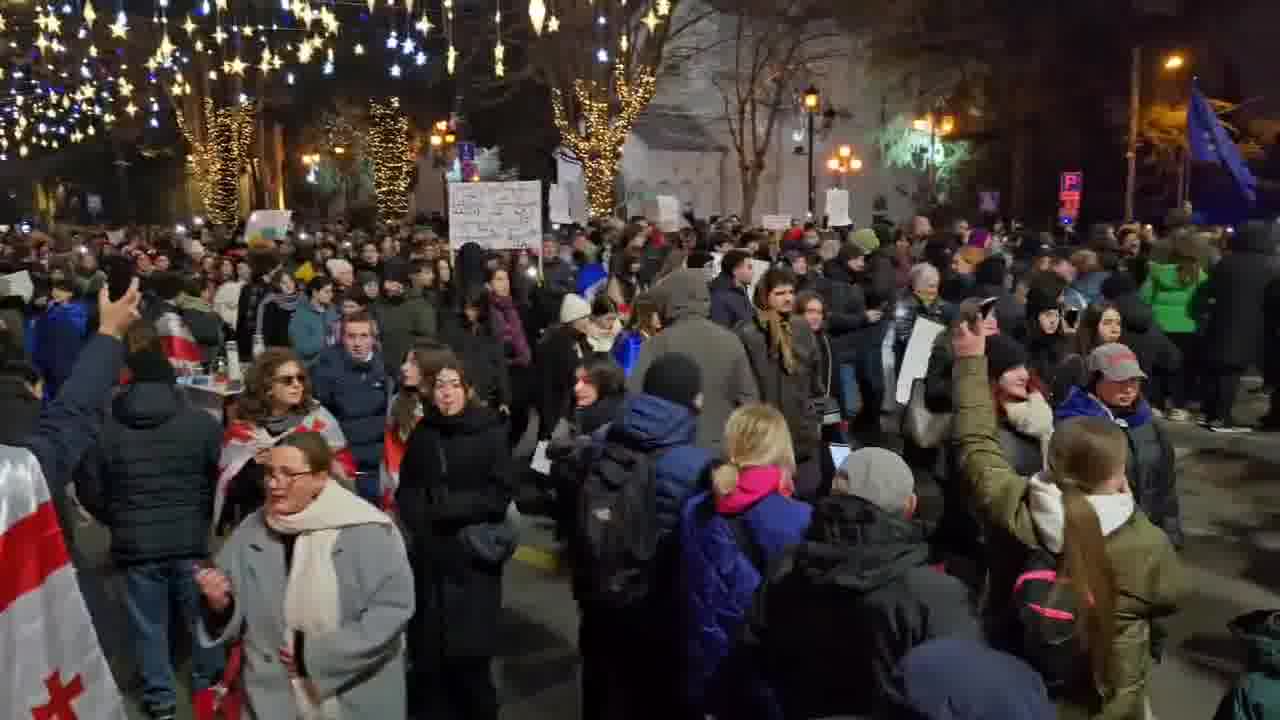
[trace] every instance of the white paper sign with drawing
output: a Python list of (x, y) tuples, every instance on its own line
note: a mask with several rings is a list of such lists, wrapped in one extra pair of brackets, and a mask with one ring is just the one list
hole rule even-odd
[(455, 248), (472, 241), (487, 249), (503, 250), (537, 248), (541, 242), (542, 228), (542, 206), (541, 185), (540, 181), (517, 181), (513, 182), (457, 182), (449, 184), (450, 243)]

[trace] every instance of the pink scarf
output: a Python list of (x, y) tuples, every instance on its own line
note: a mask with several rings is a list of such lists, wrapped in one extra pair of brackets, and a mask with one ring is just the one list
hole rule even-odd
[(723, 515), (736, 515), (748, 510), (763, 498), (775, 492), (785, 497), (791, 497), (795, 489), (792, 480), (783, 468), (773, 465), (742, 468), (739, 472), (737, 484), (733, 492), (716, 500), (716, 511)]
[(510, 296), (504, 297), (495, 294), (491, 294), (492, 317), (498, 339), (511, 346), (514, 352), (514, 357), (510, 359), (511, 364), (520, 367), (528, 367), (531, 363), (531, 350), (523, 328), (518, 310)]

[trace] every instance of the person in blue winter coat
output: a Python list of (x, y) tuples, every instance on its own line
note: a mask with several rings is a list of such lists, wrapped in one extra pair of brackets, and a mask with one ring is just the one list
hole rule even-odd
[(1073, 386), (1055, 412), (1055, 424), (1077, 417), (1103, 417), (1111, 420), (1123, 430), (1128, 442), (1129, 456), (1126, 468), (1130, 489), (1138, 506), (1156, 526), (1164, 530), (1175, 547), (1181, 548), (1184, 540), (1180, 517), (1180, 505), (1175, 485), (1175, 458), (1172, 445), (1156, 420), (1140, 386), (1147, 377), (1132, 350), (1120, 343), (1109, 343), (1100, 346), (1091, 352), (1085, 363), (1089, 379), (1086, 386)]
[(325, 347), (329, 327), (337, 321), (337, 313), (334, 308), (334, 282), (326, 276), (317, 276), (308, 285), (306, 302), (300, 303), (290, 321), (288, 332), (293, 349), (308, 367), (312, 367)]
[[(620, 718), (684, 718), (679, 669), (683, 652), (675, 601), (676, 534), (685, 502), (703, 487), (705, 474), (715, 459), (711, 451), (694, 445), (702, 393), (699, 366), (682, 353), (668, 353), (657, 359), (646, 376), (642, 391), (627, 396), (613, 422), (596, 430), (582, 462), (583, 466), (602, 465), (587, 472), (605, 473), (606, 455), (634, 454), (650, 457), (654, 481), (653, 518), (656, 540), (649, 576), (654, 580), (646, 598), (632, 607), (618, 608), (592, 593), (597, 584), (580, 538), (573, 549), (578, 558), (574, 563), (574, 592), (581, 609), (579, 648), (583, 661), (581, 680), (583, 717), (616, 720)], [(632, 474), (625, 482), (640, 482)]]
[(643, 343), (649, 338), (659, 333), (662, 327), (660, 307), (656, 300), (646, 294), (636, 299), (632, 306), (627, 329), (620, 333), (614, 343), (610, 354), (628, 376), (639, 358)]
[(760, 585), (765, 569), (785, 550), (801, 542), (810, 523), (812, 508), (806, 503), (791, 499), (796, 462), (786, 420), (775, 407), (752, 403), (733, 411), (725, 428), (724, 451), (725, 462), (712, 472), (712, 490), (692, 497), (683, 508), (680, 531), (680, 599), (684, 612), (684, 635), (687, 646), (686, 689), (689, 701), (700, 713), (741, 720), (781, 717), (780, 705), (751, 646), (741, 640), (756, 589)]
[(31, 353), (34, 365), (38, 368), (45, 381), (45, 402), (55, 397), (60, 387), (70, 375), (77, 358), (88, 337), (90, 310), (83, 301), (76, 300), (70, 277), (59, 276), (54, 279), (51, 289), (49, 307), (34, 323), (31, 341)]
[(358, 313), (346, 319), (343, 328), (342, 344), (328, 349), (321, 353), (312, 372), (313, 395), (339, 422), (357, 466), (356, 487), (359, 495), (376, 504), (380, 496), (380, 471), (388, 405), (394, 390), (394, 378), (388, 375), (381, 354), (374, 348), (375, 324), (367, 314)]

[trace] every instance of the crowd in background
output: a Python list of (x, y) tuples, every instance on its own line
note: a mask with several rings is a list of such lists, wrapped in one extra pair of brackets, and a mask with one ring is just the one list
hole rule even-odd
[[(937, 233), (927, 217), (846, 232), (797, 223), (787, 232), (765, 232), (719, 217), (665, 232), (642, 217), (563, 228), (522, 251), (451, 246), (441, 223), (353, 230), (341, 222), (302, 224), (276, 240), (141, 229), (11, 233), (0, 244), (0, 275), (27, 271), (32, 290), (0, 299), (0, 392), (11, 422), (0, 442), (18, 445), (82, 365), (99, 332), (106, 297), (138, 278), (142, 320), (121, 336), (120, 386), (104, 406), (102, 432), (53, 492), (65, 528), (77, 504), (111, 529), (111, 558), (121, 570), (145, 705), (152, 718), (173, 718), (178, 701), (170, 655), (169, 614), (176, 607), (196, 637), (191, 673), (198, 717), (212, 717), (231, 646), (253, 717), (498, 717), (491, 662), (501, 651), (502, 572), (518, 541), (511, 516), (546, 499), (579, 606), (583, 717), (812, 718), (816, 717), (1149, 717), (1148, 678), (1161, 652), (1159, 627), (1185, 591), (1177, 551), (1184, 545), (1173, 450), (1163, 423), (1201, 422), (1211, 432), (1248, 432), (1235, 413), (1242, 375), (1259, 368), (1269, 392), (1280, 380), (1280, 236), (1274, 223), (1201, 229), (1174, 212), (1165, 227), (1096, 225), (1081, 235), (1040, 233), (996, 221), (981, 229), (959, 219)], [(895, 389), (926, 320), (942, 327), (907, 403)], [(244, 376), (212, 414), (191, 404), (192, 387)], [(1062, 600), (1025, 595), (1046, 578), (1079, 601), (1060, 615), (1025, 616)], [(921, 507), (924, 483), (941, 489), (942, 507)], [(1280, 430), (1275, 399), (1256, 430)], [(210, 531), (228, 537), (210, 564)], [(1068, 642), (1045, 641), (1044, 617)]]

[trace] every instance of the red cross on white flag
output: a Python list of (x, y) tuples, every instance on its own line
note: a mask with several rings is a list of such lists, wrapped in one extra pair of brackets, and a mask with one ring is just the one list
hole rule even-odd
[(126, 720), (123, 702), (100, 646), (76, 578), (43, 474), (34, 456), (26, 450), (0, 445), (0, 648), (6, 659), (5, 672), (0, 675), (0, 713), (7, 717), (41, 720)]

